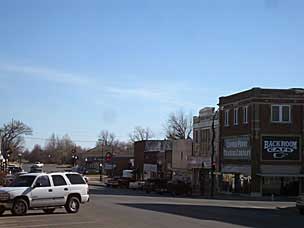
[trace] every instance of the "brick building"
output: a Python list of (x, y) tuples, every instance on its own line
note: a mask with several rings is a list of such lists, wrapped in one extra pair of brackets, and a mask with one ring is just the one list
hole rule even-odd
[(146, 179), (150, 178), (163, 177), (170, 178), (172, 174), (172, 142), (168, 140), (144, 140), (142, 141), (138, 141), (134, 143), (134, 165), (137, 172), (137, 179)]
[(250, 193), (253, 195), (270, 194), (285, 195), (296, 195), (300, 192), (304, 192), (303, 180), (304, 174), (303, 151), (304, 123), (304, 89), (268, 89), (254, 88), (249, 90), (220, 98), (219, 102), (220, 110), (220, 149), (221, 171), (223, 174), (223, 189), (227, 191), (242, 192)]
[[(82, 153), (80, 158), (82, 165), (86, 168), (88, 172), (93, 173), (99, 173), (100, 164), (104, 165), (103, 166), (103, 174), (110, 176), (122, 176), (123, 170), (133, 168), (132, 165), (134, 157), (133, 147), (128, 146), (124, 147), (110, 146), (97, 146), (91, 149), (90, 149), (84, 153)], [(112, 155), (111, 161), (106, 161), (105, 157), (108, 153)]]

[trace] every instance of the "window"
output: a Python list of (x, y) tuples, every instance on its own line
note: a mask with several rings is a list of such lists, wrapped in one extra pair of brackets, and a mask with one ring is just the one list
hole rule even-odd
[(196, 130), (195, 133), (194, 137), (195, 139), (195, 143), (198, 143), (198, 130)]
[(290, 107), (288, 106), (283, 106), (281, 107), (282, 109), (282, 121), (285, 122), (290, 122)]
[(183, 160), (183, 152), (181, 152), (181, 160)]
[(67, 177), (71, 183), (72, 184), (86, 184), (86, 182), (84, 180), (80, 175), (76, 174), (66, 174)]
[(52, 175), (52, 179), (54, 184), (54, 186), (62, 186), (67, 185), (67, 184), (64, 178), (62, 177), (64, 176), (58, 175)]
[(203, 155), (207, 155), (209, 154), (210, 144), (210, 129), (204, 129), (202, 132), (202, 138), (201, 147), (201, 151)]
[(272, 105), (271, 114), (272, 122), (290, 122), (291, 120), (290, 115), (291, 117), (291, 110), (289, 105)]
[(225, 113), (225, 117), (224, 124), (225, 126), (229, 126), (229, 110), (226, 110)]
[(248, 106), (244, 106), (243, 109), (243, 122), (244, 124), (248, 124)]
[(15, 181), (14, 181), (8, 186), (11, 187), (28, 187), (32, 186), (33, 181), (35, 180), (36, 176), (20, 176), (18, 177), (17, 177)]
[(234, 111), (234, 125), (238, 125), (238, 108), (235, 108)]
[(45, 175), (46, 176), (40, 176), (37, 180), (35, 185), (38, 187), (50, 187), (50, 184), (49, 177)]
[(280, 106), (272, 106), (272, 121), (275, 122), (279, 122), (280, 120)]

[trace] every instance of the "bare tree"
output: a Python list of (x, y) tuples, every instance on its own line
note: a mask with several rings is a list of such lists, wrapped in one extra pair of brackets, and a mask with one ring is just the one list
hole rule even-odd
[(21, 150), (24, 142), (24, 135), (31, 135), (32, 133), (32, 129), (21, 121), (16, 120), (12, 120), (10, 123), (4, 124), (2, 128), (0, 128), (1, 149), (2, 154), (6, 160), (10, 154), (15, 153), (16, 153)]
[(44, 152), (43, 154), (46, 160), (49, 162), (60, 164), (69, 163), (72, 158), (72, 152), (76, 149), (76, 145), (71, 139), (68, 135), (65, 135), (61, 138), (60, 138), (54, 134), (53, 133), (49, 139), (48, 139), (46, 144), (44, 148)]
[(99, 135), (97, 143), (97, 146), (101, 145), (106, 146), (111, 146), (115, 144), (117, 144), (118, 141), (114, 139), (116, 138), (114, 133), (111, 133), (107, 130), (102, 130), (100, 134)]
[(165, 124), (166, 138), (169, 139), (175, 140), (178, 139), (191, 139), (192, 127), (192, 116), (190, 115), (186, 115), (184, 111), (183, 112), (182, 110), (175, 113), (171, 113), (168, 118), (166, 125)]
[(27, 158), (29, 161), (34, 163), (35, 162), (40, 161), (38, 162), (43, 162), (43, 155), (44, 151), (42, 149), (40, 145), (36, 144), (32, 150), (28, 155)]
[(143, 128), (139, 126), (136, 126), (133, 131), (133, 132), (129, 134), (129, 137), (130, 141), (134, 143), (134, 142), (139, 141), (148, 140), (155, 136), (154, 135), (150, 128), (146, 127), (148, 128)]

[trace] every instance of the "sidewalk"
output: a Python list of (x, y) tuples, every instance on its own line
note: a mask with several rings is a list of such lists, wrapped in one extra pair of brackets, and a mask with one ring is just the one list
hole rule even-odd
[(229, 194), (225, 193), (216, 193), (212, 199), (210, 196), (204, 196), (198, 195), (192, 196), (192, 198), (205, 199), (225, 200), (230, 200), (249, 201), (258, 201), (277, 202), (295, 202), (297, 198), (296, 196), (292, 197), (282, 196), (274, 196), (272, 199), (272, 196), (251, 196), (246, 194), (236, 193)]
[[(272, 199), (272, 197), (270, 196), (266, 196), (254, 197), (249, 195), (241, 194), (235, 194), (216, 193), (212, 199), (210, 196), (194, 195), (186, 198), (199, 199), (203, 199), (218, 200), (222, 200), (241, 201), (255, 201), (274, 202), (295, 202), (297, 197), (283, 197), (277, 196)], [(91, 186), (103, 187), (107, 187), (105, 183), (95, 179), (96, 180), (89, 180), (88, 184)], [(167, 195), (162, 195), (165, 196)]]
[(98, 180), (89, 180), (88, 183), (88, 185), (93, 186), (97, 186), (100, 187), (98, 186), (102, 187), (106, 187), (105, 183)]

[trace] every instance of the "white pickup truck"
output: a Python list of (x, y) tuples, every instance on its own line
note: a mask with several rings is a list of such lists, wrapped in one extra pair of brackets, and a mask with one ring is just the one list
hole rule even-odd
[(9, 187), (0, 187), (0, 215), (2, 215), (5, 210), (11, 210), (12, 214), (17, 215), (25, 215), (28, 209), (41, 209), (46, 213), (53, 213), (55, 209), (64, 206), (68, 213), (77, 213), (81, 203), (85, 203), (89, 201), (88, 185), (80, 174), (73, 172), (60, 172), (56, 173), (30, 173), (19, 176)]

